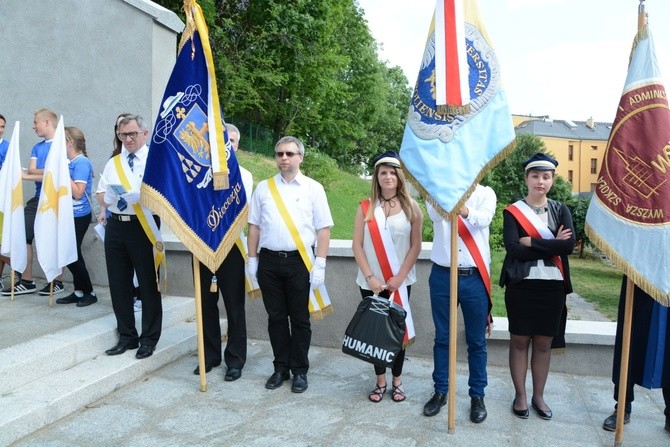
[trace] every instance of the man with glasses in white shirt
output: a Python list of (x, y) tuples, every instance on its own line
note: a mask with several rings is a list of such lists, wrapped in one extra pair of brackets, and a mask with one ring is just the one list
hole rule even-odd
[[(161, 335), (162, 317), (161, 295), (158, 289), (157, 276), (154, 264), (153, 245), (141, 224), (133, 205), (139, 203), (141, 185), (149, 150), (145, 142), (149, 133), (142, 118), (136, 115), (131, 115), (124, 118), (119, 122), (117, 136), (122, 143), (121, 153), (108, 161), (102, 173), (96, 192), (97, 199), (101, 206), (107, 207), (110, 212), (106, 227), (104, 244), (110, 292), (119, 335), (118, 343), (105, 352), (109, 355), (119, 355), (128, 350), (138, 349), (135, 358), (142, 359), (151, 356)], [(137, 274), (140, 294), (142, 298), (142, 331), (139, 335), (135, 326), (135, 317), (133, 305), (133, 271)], [(122, 177), (126, 177), (132, 187), (129, 191), (121, 187), (124, 183)], [(157, 226), (161, 225), (158, 216), (153, 216)]]

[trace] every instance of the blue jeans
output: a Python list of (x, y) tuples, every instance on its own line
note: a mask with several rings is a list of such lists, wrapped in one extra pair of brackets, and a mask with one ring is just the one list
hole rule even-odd
[[(468, 350), (469, 378), (469, 396), (474, 397), (484, 397), (484, 390), (487, 385), (487, 376), (486, 365), (487, 361), (486, 340), (486, 333), (489, 299), (484, 284), (480, 275), (476, 273), (468, 276), (458, 276), (458, 302), (462, 309), (465, 328), (465, 333)], [(435, 338), (433, 351), (434, 361), (433, 379), (435, 391), (446, 394), (448, 390), (449, 376), (449, 329), (450, 307), (450, 273), (448, 268), (433, 264), (429, 279), (431, 306), (435, 330)]]

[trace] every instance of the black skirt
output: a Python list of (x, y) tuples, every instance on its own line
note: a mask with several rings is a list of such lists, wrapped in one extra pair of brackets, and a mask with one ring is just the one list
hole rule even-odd
[(505, 294), (505, 301), (510, 333), (516, 335), (536, 335), (556, 337), (561, 336), (561, 319), (566, 302), (566, 296), (563, 281), (553, 280), (534, 280), (526, 279), (514, 284), (507, 284)]

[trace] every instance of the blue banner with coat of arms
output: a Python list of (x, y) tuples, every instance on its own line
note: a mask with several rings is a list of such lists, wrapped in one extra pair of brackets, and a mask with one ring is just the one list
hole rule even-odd
[[(149, 154), (141, 191), (141, 202), (159, 215), (188, 249), (212, 271), (216, 270), (235, 243), (247, 221), (247, 203), (239, 167), (223, 123), (215, 87), (217, 81), (211, 76), (213, 64), (208, 44), (204, 49), (199, 29), (187, 26), (181, 41), (179, 54), (166, 88), (162, 105), (155, 123), (150, 143)], [(223, 134), (228, 172), (227, 188), (219, 189), (214, 187), (213, 152), (216, 146), (216, 128)]]

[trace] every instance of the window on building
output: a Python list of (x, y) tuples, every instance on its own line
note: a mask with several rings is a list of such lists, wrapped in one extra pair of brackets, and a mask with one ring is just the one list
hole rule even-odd
[(597, 160), (596, 158), (592, 158), (591, 161), (591, 174), (597, 174)]
[(573, 170), (568, 170), (568, 181), (571, 183), (573, 183)]
[(569, 161), (573, 161), (574, 155), (574, 145), (570, 144), (568, 147), (568, 157)]
[(598, 146), (596, 145), (591, 145), (591, 149), (593, 150), (597, 150), (598, 148)]
[(596, 192), (597, 184), (598, 183), (592, 183), (591, 186), (590, 191), (591, 193), (595, 193)]

